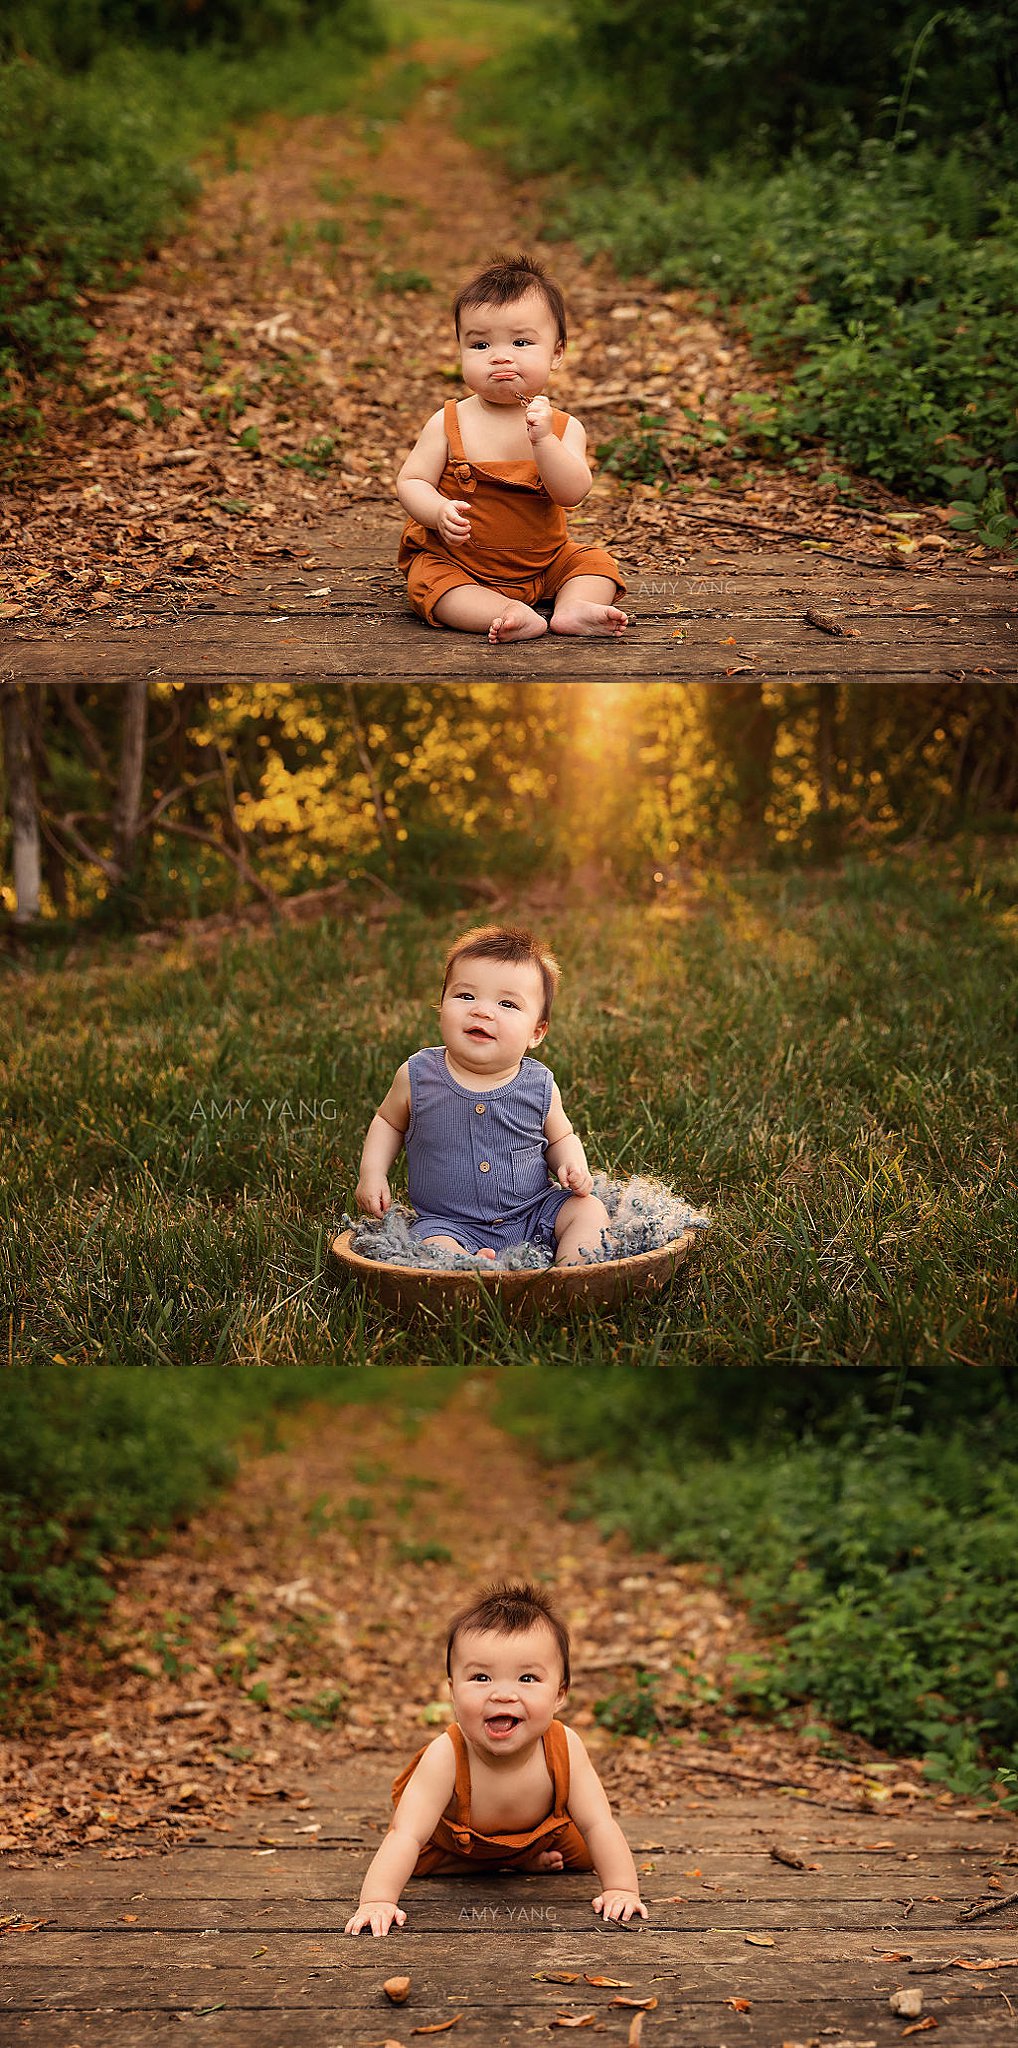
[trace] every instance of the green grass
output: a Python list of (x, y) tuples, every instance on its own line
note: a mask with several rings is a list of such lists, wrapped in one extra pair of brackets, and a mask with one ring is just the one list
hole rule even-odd
[[(902, 1753), (925, 1755), (929, 1774), (966, 1793), (982, 1793), (996, 1770), (1018, 1764), (1017, 1632), (1012, 1565), (1018, 1536), (1018, 1430), (1012, 1387), (996, 1375), (949, 1372), (906, 1383), (841, 1386), (797, 1391), (783, 1374), (739, 1375), (752, 1386), (704, 1390), (670, 1374), (641, 1382), (615, 1375), (585, 1379), (582, 1403), (564, 1376), (527, 1372), (500, 1379), (499, 1417), (553, 1462), (583, 1460), (576, 1473), (575, 1512), (670, 1558), (713, 1563), (770, 1638), (735, 1683), (726, 1713), (768, 1719), (823, 1715), (839, 1728)], [(638, 1682), (603, 1706), (608, 1724), (653, 1733), (661, 1723), (651, 1688)]]
[[(125, 1371), (6, 1373), (0, 1378), (0, 1719), (15, 1724), (56, 1680), (52, 1646), (63, 1631), (93, 1631), (112, 1598), (111, 1562), (156, 1547), (161, 1532), (190, 1518), (235, 1472), (239, 1448), (251, 1455), (280, 1448), (279, 1416), (311, 1400), (398, 1405), (411, 1439), (422, 1416), (447, 1399), (455, 1376), (442, 1371), (336, 1373), (311, 1367), (293, 1373), (137, 1374)], [(335, 1695), (322, 1695), (305, 1717), (322, 1727), (334, 1718)], [(169, 1670), (179, 1648), (168, 1638), (156, 1646)]]
[(557, 915), (546, 927), (565, 968), (547, 1054), (593, 1162), (623, 1174), (652, 1171), (716, 1215), (687, 1280), (670, 1298), (518, 1330), (484, 1304), (409, 1332), (329, 1274), (327, 1243), (353, 1193), (364, 1128), (402, 1058), (434, 1038), (438, 962), (463, 913), (411, 911), (227, 939), (218, 953), (195, 958), (182, 943), (154, 955), (125, 942), (40, 948), (37, 967), (13, 970), (5, 1041), (11, 1111), (4, 1127), (0, 1206), (7, 1300), (1, 1343), (13, 1361), (79, 1364), (412, 1363), (768, 1364), (1002, 1362), (1015, 1356), (1014, 1203), (1003, 1159), (1014, 1088), (1014, 1037), (1001, 995), (1015, 975), (1015, 859), (1004, 843), (985, 856), (894, 854), (818, 872), (716, 871), (690, 893)]

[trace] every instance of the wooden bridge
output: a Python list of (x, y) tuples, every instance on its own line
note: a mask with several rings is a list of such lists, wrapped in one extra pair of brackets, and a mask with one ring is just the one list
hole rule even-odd
[(469, 682), (726, 681), (905, 683), (999, 679), (1003, 684), (1018, 677), (1018, 570), (1002, 563), (951, 556), (921, 570), (788, 543), (774, 552), (704, 546), (680, 561), (668, 553), (627, 568), (632, 626), (622, 642), (546, 636), (536, 641), (491, 646), (475, 637), (430, 628), (411, 616), (394, 562), (399, 520), (372, 505), (350, 507), (325, 532), (302, 537), (289, 552), (292, 559), (243, 572), (226, 592), (206, 593), (174, 617), (171, 606), (146, 627), (119, 631), (108, 612), (59, 630), (22, 621), (5, 635), (0, 674), (13, 681), (120, 682), (136, 679), (309, 682), (330, 680)]
[[(688, 1793), (667, 1812), (622, 1810), (652, 1918), (630, 1930), (603, 1926), (591, 1913), (592, 1880), (585, 1875), (413, 1880), (405, 1897), (409, 1925), (383, 1941), (342, 1936), (385, 1812), (391, 1769), (370, 1758), (311, 1780), (299, 1806), (260, 1802), (226, 1834), (155, 1852), (83, 1850), (59, 1862), (10, 1860), (3, 1881), (3, 2041), (32, 2048), (172, 2048), (192, 2040), (239, 2048), (391, 2048), (443, 2027), (462, 2048), (494, 2048), (575, 2028), (648, 2048), (886, 2048), (913, 2033), (936, 2030), (945, 2048), (1004, 2048), (1018, 2039), (1018, 1835), (1014, 1821), (920, 1802), (898, 1818), (788, 1791), (739, 1792), (692, 1769)], [(382, 1983), (396, 1974), (411, 1978), (408, 2002), (391, 2006)]]

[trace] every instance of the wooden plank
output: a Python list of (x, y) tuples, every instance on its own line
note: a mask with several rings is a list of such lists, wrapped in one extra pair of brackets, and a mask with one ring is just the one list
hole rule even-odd
[[(269, 1947), (265, 1965), (289, 1970), (341, 1965), (349, 1985), (369, 1986), (377, 1981), (380, 1949), (374, 1938), (342, 1939), (348, 1946), (335, 1950), (345, 1922), (334, 1921), (332, 1929), (272, 1929), (261, 1919), (253, 1928), (230, 1930), (215, 1924), (186, 1931), (118, 1924), (114, 1929), (43, 1929), (9, 1944), (10, 1982), (17, 1983), (18, 1972), (41, 1988), (49, 1971), (72, 1977), (74, 1965), (107, 1967), (113, 1951), (118, 1974), (152, 1970), (171, 1954), (174, 1968), (204, 1967), (212, 1956), (218, 1969), (244, 1971), (252, 1958), (252, 1944)], [(793, 1909), (768, 1954), (768, 1964), (777, 1961), (783, 1974), (800, 1965), (814, 1967), (821, 1951), (825, 1964), (839, 1964), (839, 1982), (850, 1982), (853, 1970), (886, 1975), (892, 1966), (879, 1960), (880, 1949), (907, 1951), (913, 1963), (893, 1966), (907, 1975), (937, 1969), (944, 1975), (955, 1958), (977, 1959), (991, 1954), (1018, 1973), (1018, 1942), (1014, 1931), (977, 1940), (970, 1930), (929, 1930), (888, 1941), (870, 1926), (851, 1931), (804, 1927)], [(651, 1921), (634, 1930), (652, 1941), (654, 1971), (680, 1971), (686, 1968), (741, 1968), (746, 1962), (746, 1934), (758, 1932), (755, 1913), (743, 1923), (694, 1931), (662, 1928), (655, 1912)], [(552, 1922), (524, 1917), (510, 1921), (497, 1903), (485, 1906), (476, 1901), (460, 1911), (481, 1916), (470, 1921), (488, 1933), (534, 1939), (555, 1936), (573, 1956), (611, 1933), (591, 1917), (585, 1929), (566, 1934)], [(490, 1972), (487, 1944), (464, 1940), (456, 1949), (457, 1982), (472, 1999), (483, 1998)], [(413, 1926), (399, 1931), (392, 1940), (402, 1948), (414, 1942), (424, 1953), (435, 1946), (434, 1934)]]
[(831, 640), (792, 625), (744, 632), (736, 649), (724, 646), (723, 619), (679, 641), (660, 625), (626, 637), (626, 642), (565, 640), (556, 636), (502, 646), (410, 626), (403, 633), (346, 617), (288, 622), (285, 631), (252, 619), (241, 633), (231, 619), (217, 616), (107, 639), (90, 627), (66, 642), (19, 642), (0, 654), (3, 675), (15, 680), (114, 683), (144, 677), (176, 681), (289, 682), (363, 681), (612, 683), (665, 680), (719, 683), (752, 680), (816, 684), (840, 681), (911, 684), (950, 679), (1013, 681), (1018, 675), (1018, 645), (972, 628), (915, 629), (908, 637)]
[[(412, 2048), (407, 2029), (420, 2017), (407, 2011), (372, 2014), (372, 2026), (349, 2027), (338, 2014), (324, 2029), (321, 2015), (297, 2009), (270, 2014), (244, 2012), (241, 2033), (237, 2015), (227, 2010), (211, 2011), (208, 2016), (164, 2014), (35, 2015), (18, 2021), (16, 2040), (30, 2048), (181, 2048), (191, 2039), (238, 2048), (370, 2048), (382, 2048), (383, 2039), (396, 2039)], [(678, 2013), (650, 2015), (643, 2036), (644, 2048), (734, 2048), (737, 2042), (751, 2048), (778, 2048), (785, 2042), (803, 2048), (876, 2048), (887, 2048), (901, 2038), (903, 2023), (866, 2002), (820, 2010), (808, 2021), (793, 2006), (772, 2006), (737, 2015), (719, 2003), (711, 2007), (692, 1997)], [(1015, 2023), (1001, 1996), (986, 2010), (967, 2001), (963, 2008), (935, 2003), (942, 2040), (956, 2048), (1015, 2048)], [(436, 2048), (508, 2048), (522, 2039), (519, 2024), (506, 2012), (464, 2018), (448, 2036), (435, 2036)], [(626, 2014), (613, 2013), (597, 2038), (621, 2045), (627, 2040)], [(525, 2038), (553, 2045), (569, 2035), (542, 2027), (529, 2030)], [(813, 2029), (826, 2028), (823, 2044)], [(834, 2012), (836, 2032), (829, 2025)]]

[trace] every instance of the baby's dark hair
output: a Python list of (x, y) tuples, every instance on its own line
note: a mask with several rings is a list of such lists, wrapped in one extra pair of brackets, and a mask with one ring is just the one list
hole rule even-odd
[(500, 1581), (483, 1590), (471, 1604), (456, 1615), (449, 1626), (446, 1657), (447, 1674), (451, 1677), (451, 1658), (457, 1634), (469, 1629), (509, 1636), (524, 1633), (541, 1622), (546, 1623), (554, 1636), (562, 1661), (562, 1683), (567, 1689), (570, 1682), (570, 1646), (568, 1630), (543, 1591), (533, 1583)]
[(456, 961), (465, 956), (470, 956), (497, 960), (510, 965), (535, 965), (540, 970), (543, 988), (543, 1001), (540, 1022), (545, 1023), (549, 1021), (560, 972), (557, 961), (526, 927), (489, 925), (474, 928), (457, 938), (447, 954), (442, 991), (443, 999)]
[(512, 255), (495, 252), (487, 266), (461, 288), (454, 305), (454, 315), (457, 338), (460, 333), (462, 315), (467, 309), (484, 305), (506, 306), (514, 303), (532, 289), (539, 290), (557, 327), (558, 342), (564, 347), (567, 339), (566, 312), (561, 290), (545, 271), (542, 265), (524, 251)]

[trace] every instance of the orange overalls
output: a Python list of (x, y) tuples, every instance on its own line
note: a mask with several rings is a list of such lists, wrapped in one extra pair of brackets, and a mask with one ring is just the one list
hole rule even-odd
[[(558, 1848), (567, 1869), (589, 1870), (594, 1867), (586, 1841), (568, 1814), (569, 1774), (568, 1744), (565, 1725), (554, 1719), (543, 1737), (544, 1756), (553, 1784), (553, 1810), (533, 1829), (492, 1837), (475, 1831), (470, 1824), (470, 1758), (462, 1731), (455, 1722), (447, 1730), (455, 1748), (456, 1764), (453, 1814), (440, 1816), (430, 1840), (422, 1848), (412, 1875), (423, 1876), (450, 1869), (454, 1872), (511, 1867), (525, 1861), (536, 1852)], [(392, 1793), (394, 1810), (429, 1744), (424, 1746), (393, 1782)]]
[[(434, 605), (456, 586), (479, 584), (531, 605), (541, 598), (553, 598), (565, 581), (580, 574), (613, 578), (620, 596), (626, 588), (615, 560), (603, 548), (582, 546), (569, 538), (565, 510), (549, 497), (534, 461), (520, 460), (482, 465), (465, 457), (459, 423), (457, 400), (447, 400), (443, 412), (448, 448), (447, 459), (438, 487), (444, 497), (470, 501), (470, 539), (449, 549), (435, 532), (409, 519), (401, 536), (397, 566), (406, 574), (409, 600), (416, 612), (435, 626)], [(553, 432), (561, 439), (570, 415), (557, 409), (553, 413)]]

